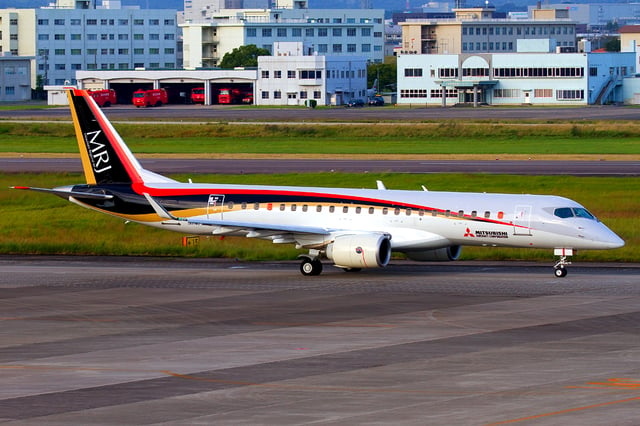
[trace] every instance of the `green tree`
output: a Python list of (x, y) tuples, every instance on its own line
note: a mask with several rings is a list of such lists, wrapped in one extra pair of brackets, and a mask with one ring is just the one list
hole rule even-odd
[(608, 52), (620, 52), (621, 50), (621, 43), (619, 38), (615, 37), (611, 37), (606, 40), (606, 41), (604, 45), (605, 50)]
[(257, 67), (257, 60), (258, 56), (271, 56), (270, 52), (266, 49), (260, 48), (253, 44), (249, 45), (241, 46), (232, 50), (232, 51), (225, 54), (220, 63), (220, 68), (225, 68), (229, 69), (237, 67)]
[(367, 69), (367, 87), (371, 88), (375, 85), (378, 92), (389, 91), (395, 90), (397, 79), (397, 66), (395, 62), (388, 62), (390, 63), (376, 64), (370, 64)]

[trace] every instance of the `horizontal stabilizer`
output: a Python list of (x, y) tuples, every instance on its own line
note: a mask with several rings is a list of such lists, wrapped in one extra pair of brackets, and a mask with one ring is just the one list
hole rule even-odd
[(55, 188), (51, 189), (43, 188), (20, 186), (14, 186), (10, 189), (28, 190), (40, 192), (53, 194), (67, 199), (70, 197), (81, 199), (86, 199), (107, 200), (112, 199), (113, 195), (86, 192), (74, 191), (66, 187)]

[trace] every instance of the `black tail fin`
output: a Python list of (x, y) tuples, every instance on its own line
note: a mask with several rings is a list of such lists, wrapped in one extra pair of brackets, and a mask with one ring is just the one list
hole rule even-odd
[(92, 185), (117, 183), (124, 184), (132, 184), (143, 183), (144, 170), (93, 99), (86, 91), (73, 89), (68, 92), (69, 102), (87, 183)]

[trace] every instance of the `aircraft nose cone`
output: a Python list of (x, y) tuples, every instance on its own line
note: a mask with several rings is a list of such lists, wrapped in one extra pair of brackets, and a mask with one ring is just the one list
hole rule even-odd
[(603, 225), (603, 229), (604, 228), (600, 234), (601, 236), (599, 239), (603, 246), (608, 249), (614, 249), (622, 247), (625, 245), (625, 241), (612, 231)]

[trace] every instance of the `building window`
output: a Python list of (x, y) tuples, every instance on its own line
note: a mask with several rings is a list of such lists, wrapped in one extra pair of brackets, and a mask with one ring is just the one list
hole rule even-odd
[(118, 25), (123, 26), (127, 26), (129, 24), (129, 20), (127, 19), (119, 19), (118, 21)]
[(261, 94), (262, 99), (269, 99), (269, 92), (267, 91), (262, 91)]
[(175, 20), (173, 19), (165, 19), (164, 21), (164, 25), (167, 26), (171, 26), (175, 25)]
[(521, 90), (519, 89), (494, 89), (493, 93), (495, 98), (519, 98), (523, 95), (521, 95)]
[(302, 37), (302, 29), (300, 28), (292, 28), (292, 37)]
[(427, 93), (426, 89), (402, 89), (400, 94), (401, 98), (425, 98), (427, 97)]
[(282, 97), (281, 91), (274, 91), (274, 99), (281, 99)]
[(306, 28), (305, 31), (305, 36), (308, 37), (314, 37), (314, 29), (312, 28)]
[(326, 37), (328, 36), (328, 32), (327, 28), (319, 28), (318, 31), (318, 37)]
[(287, 28), (277, 28), (277, 36), (280, 37), (287, 37)]
[(274, 70), (274, 78), (279, 78), (277, 79), (281, 78), (282, 74), (282, 71), (280, 70)]
[(266, 79), (270, 78), (269, 77), (269, 71), (267, 70), (262, 70), (261, 73), (261, 78)]
[(149, 25), (154, 26), (158, 26), (159, 24), (159, 19), (150, 19), (149, 21)]
[(441, 78), (458, 78), (458, 68), (439, 68), (438, 71), (438, 77)]
[(65, 23), (65, 19), (55, 19), (54, 21), (54, 25), (61, 26), (67, 25)]
[(296, 74), (295, 70), (288, 70), (287, 72), (287, 76), (289, 79), (294, 78), (296, 78)]
[(247, 28), (247, 37), (256, 37), (257, 35), (257, 29), (255, 28)]
[(118, 36), (118, 40), (125, 41), (129, 39), (128, 34), (119, 34)]
[(333, 36), (336, 37), (341, 37), (342, 35), (342, 29), (340, 28), (333, 28), (332, 33)]
[(584, 98), (584, 90), (556, 90), (556, 99), (559, 100), (583, 100)]
[(262, 32), (262, 37), (272, 37), (272, 29), (270, 28), (263, 28), (261, 34)]
[(164, 34), (164, 40), (174, 40), (175, 38), (175, 34)]
[(327, 53), (328, 51), (328, 45), (326, 44), (319, 44), (318, 47), (318, 52), (321, 53)]
[(134, 19), (133, 21), (133, 25), (138, 26), (143, 26), (144, 24), (144, 19)]
[(314, 99), (321, 99), (321, 92), (319, 91), (314, 91)]
[(49, 20), (47, 19), (38, 19), (37, 24), (43, 26), (48, 26), (49, 24)]
[(347, 52), (351, 53), (355, 53), (356, 51), (356, 44), (347, 44)]
[(341, 53), (342, 51), (342, 44), (333, 44), (332, 49), (333, 53)]
[(553, 89), (534, 89), (534, 97), (539, 98), (549, 98), (553, 97)]
[(406, 68), (404, 71), (405, 78), (406, 77), (421, 77), (423, 76), (423, 72), (422, 68)]
[(144, 40), (144, 34), (134, 34), (134, 40)]
[(65, 34), (55, 34), (54, 37), (55, 40), (65, 40)]
[(361, 51), (364, 53), (371, 52), (371, 44), (362, 44), (361, 47)]

